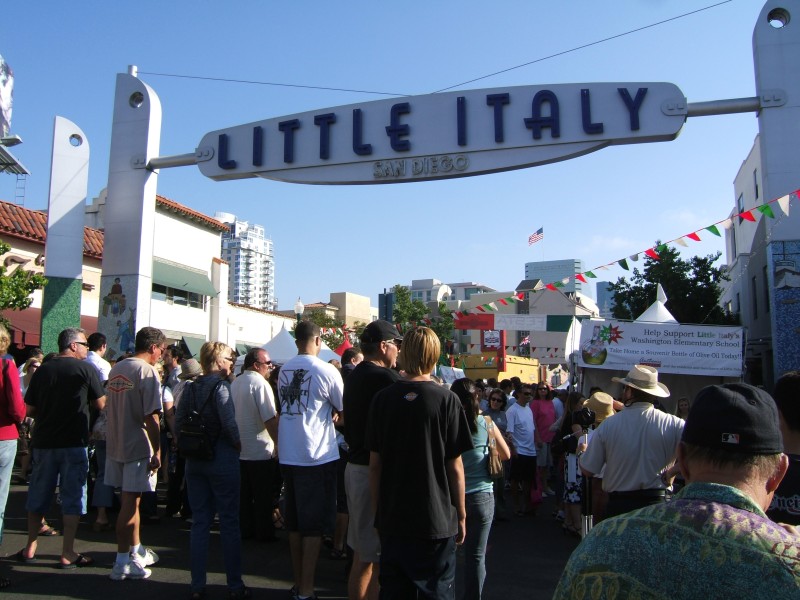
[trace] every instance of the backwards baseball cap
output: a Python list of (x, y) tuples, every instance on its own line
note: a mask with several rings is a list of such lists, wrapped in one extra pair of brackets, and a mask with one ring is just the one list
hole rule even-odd
[(377, 320), (369, 323), (365, 328), (360, 337), (361, 343), (379, 343), (379, 342), (403, 338), (394, 325), (384, 320)]
[(779, 454), (784, 450), (780, 432), (777, 407), (772, 397), (764, 391), (748, 384), (740, 383), (706, 386), (697, 395), (691, 407), (682, 435), (682, 441), (697, 446), (739, 453), (760, 455)]

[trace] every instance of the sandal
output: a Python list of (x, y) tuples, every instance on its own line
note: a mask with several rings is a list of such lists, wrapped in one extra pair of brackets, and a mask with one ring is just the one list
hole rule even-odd
[(46, 537), (55, 536), (59, 535), (59, 531), (52, 527), (48, 524), (43, 524), (38, 533), (39, 536), (48, 536)]
[(4, 589), (10, 586), (11, 584), (11, 580), (7, 579), (9, 578), (0, 577), (0, 589)]
[(13, 555), (17, 562), (26, 563), (34, 563), (39, 560), (34, 556), (28, 557), (25, 556), (25, 547)]
[(93, 558), (82, 554), (78, 554), (75, 560), (67, 563), (60, 562), (58, 566), (61, 569), (68, 570), (75, 569), (81, 567), (89, 567), (94, 566), (95, 562)]
[(280, 511), (277, 507), (273, 512), (272, 516), (274, 528), (277, 530), (281, 530), (285, 528), (285, 524), (284, 519)]

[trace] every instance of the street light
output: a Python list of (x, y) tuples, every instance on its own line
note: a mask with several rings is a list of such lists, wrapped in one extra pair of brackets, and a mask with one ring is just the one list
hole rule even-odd
[(299, 296), (294, 307), (295, 312), (297, 320), (298, 324), (299, 323), (303, 314), (304, 310), (304, 305), (301, 300)]

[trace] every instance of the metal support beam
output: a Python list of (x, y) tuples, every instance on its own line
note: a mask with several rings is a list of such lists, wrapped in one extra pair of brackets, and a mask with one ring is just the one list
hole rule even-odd
[(695, 102), (687, 104), (687, 117), (707, 116), (751, 112), (758, 112), (762, 107), (762, 103), (759, 97), (753, 97), (749, 98), (744, 98), (703, 102)]

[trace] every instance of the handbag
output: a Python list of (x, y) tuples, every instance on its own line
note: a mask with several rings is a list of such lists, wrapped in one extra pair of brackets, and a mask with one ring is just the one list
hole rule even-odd
[(504, 468), (497, 449), (493, 432), (495, 428), (494, 423), (487, 421), (487, 428), (488, 438), (487, 442), (488, 454), (488, 470), (489, 478), (493, 480), (504, 478)]
[(209, 401), (214, 397), (221, 381), (213, 389), (198, 412), (194, 407), (195, 393), (194, 386), (190, 387), (192, 391), (190, 409), (187, 419), (182, 425), (178, 433), (177, 447), (181, 457), (204, 461), (212, 461), (215, 455), (214, 450), (215, 441), (213, 441), (203, 421), (202, 415)]

